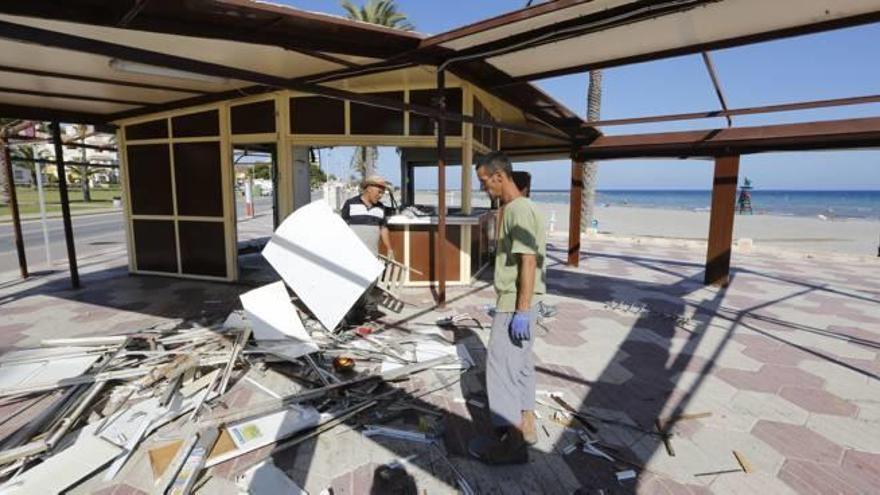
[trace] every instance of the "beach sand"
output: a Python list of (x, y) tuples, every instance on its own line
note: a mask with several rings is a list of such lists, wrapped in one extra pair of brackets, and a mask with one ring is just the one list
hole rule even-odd
[[(778, 250), (802, 253), (832, 253), (870, 257), (877, 257), (880, 241), (880, 221), (849, 219), (824, 220), (817, 218), (762, 214), (758, 215), (737, 215), (734, 224), (734, 242), (750, 238), (756, 250)], [(595, 210), (600, 235), (615, 237), (634, 237), (686, 240), (705, 243), (708, 234), (709, 212), (683, 210), (599, 205)], [(555, 237), (567, 235), (569, 206), (564, 204), (536, 203), (552, 226)], [(436, 203), (436, 197), (428, 193), (417, 193), (417, 202), (424, 204)], [(489, 206), (484, 194), (474, 194), (474, 206)], [(459, 206), (460, 199), (457, 192), (447, 199), (451, 206)]]
[[(734, 236), (735, 242), (745, 238), (751, 239), (756, 249), (768, 248), (809, 253), (834, 253), (867, 256), (876, 256), (880, 239), (880, 221), (858, 220), (822, 220), (817, 218), (769, 215), (736, 215), (734, 223)], [(695, 211), (614, 206), (600, 207), (595, 210), (599, 232), (616, 236), (627, 236), (683, 239), (706, 242), (708, 233), (709, 211)], [(568, 221), (568, 205), (556, 204), (538, 204), (548, 219), (555, 213), (555, 231), (567, 231)]]

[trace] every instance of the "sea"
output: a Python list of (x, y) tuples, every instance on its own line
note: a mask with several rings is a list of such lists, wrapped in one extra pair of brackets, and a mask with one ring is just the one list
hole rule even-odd
[[(846, 218), (880, 220), (880, 191), (834, 191), (826, 190), (818, 191), (796, 190), (751, 190), (751, 200), (753, 212), (759, 214), (829, 218)], [(596, 206), (622, 206), (707, 211), (711, 203), (711, 190), (598, 190)], [(569, 190), (533, 190), (531, 198), (536, 202), (560, 204), (567, 204), (569, 200)]]

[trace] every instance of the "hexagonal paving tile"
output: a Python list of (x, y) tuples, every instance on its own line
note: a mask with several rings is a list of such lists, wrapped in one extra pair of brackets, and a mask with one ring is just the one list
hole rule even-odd
[(865, 421), (860, 419), (820, 414), (813, 414), (807, 422), (806, 426), (812, 430), (846, 448), (851, 448), (874, 454), (880, 454), (880, 423), (873, 421)]
[(805, 423), (808, 417), (808, 412), (798, 406), (775, 395), (749, 391), (738, 391), (735, 396), (731, 399), (729, 407), (732, 412), (759, 420), (766, 420), (801, 425)]
[(752, 430), (752, 434), (762, 440), (789, 459), (808, 461), (824, 464), (839, 465), (844, 449), (839, 445), (833, 442), (804, 426), (764, 420), (759, 420)]
[(852, 403), (845, 401), (834, 395), (824, 390), (813, 388), (791, 387), (786, 386), (780, 390), (779, 395), (785, 399), (798, 405), (804, 409), (812, 413), (846, 416), (850, 417), (855, 416), (858, 412), (858, 408)]

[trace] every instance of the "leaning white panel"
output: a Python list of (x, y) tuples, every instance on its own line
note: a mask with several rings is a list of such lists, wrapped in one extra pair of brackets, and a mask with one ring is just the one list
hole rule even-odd
[(318, 200), (295, 211), (282, 222), (262, 252), (264, 256), (287, 284), (327, 329), (335, 328), (355, 302), (377, 278), (383, 269), (383, 265), (369, 250), (339, 216), (332, 212), (326, 202)]
[(278, 281), (247, 292), (240, 296), (241, 302), (254, 336), (258, 340), (274, 340), (291, 338), (303, 342), (312, 342), (311, 338), (306, 331), (282, 281)]

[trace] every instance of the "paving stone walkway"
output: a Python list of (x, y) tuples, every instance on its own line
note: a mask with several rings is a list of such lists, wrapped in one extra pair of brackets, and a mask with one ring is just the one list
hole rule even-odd
[[(481, 493), (677, 493), (807, 494), (876, 493), (880, 484), (880, 262), (734, 252), (732, 283), (726, 290), (702, 285), (704, 249), (609, 240), (588, 240), (580, 269), (564, 267), (565, 249), (561, 243), (549, 247), (548, 301), (560, 310), (537, 334), (538, 389), (562, 393), (567, 402), (598, 419), (600, 438), (622, 458), (641, 466), (637, 480), (618, 483), (609, 462), (579, 451), (564, 456), (561, 451), (577, 437), (549, 419), (553, 411), (542, 405), (542, 435), (526, 467), (489, 468), (467, 459), (463, 450), (468, 439), (482, 428), (484, 411), (465, 402), (482, 396), (482, 354), (488, 334), (472, 329), (450, 332), (450, 337), (469, 346), (479, 365), (462, 377), (462, 385), (422, 399), (447, 412), (446, 454)], [(117, 333), (148, 327), (179, 318), (209, 323), (238, 307), (237, 294), (275, 278), (253, 255), (243, 267), (244, 283), (228, 284), (129, 276), (118, 254), (84, 264), (82, 290), (72, 291), (62, 274), (0, 285), (0, 349), (36, 346), (42, 338)], [(306, 444), (276, 461), (313, 494), (331, 485), (336, 493), (375, 493), (377, 467), (391, 459), (407, 454), (407, 446), (385, 444), (348, 430)], [(409, 330), (454, 312), (466, 312), (489, 324), (484, 306), (493, 304), (491, 288), (485, 281), (450, 291), (450, 304), (442, 311), (433, 308), (428, 290), (412, 291), (403, 296), (412, 304), (401, 314), (388, 316), (385, 322), (399, 330)], [(455, 493), (454, 477), (437, 459), (416, 463), (410, 471), (423, 493)], [(673, 457), (668, 453), (659, 435), (650, 433), (658, 418), (672, 437)], [(754, 470), (743, 473), (733, 451), (743, 454)], [(708, 417), (671, 422), (671, 417), (710, 412)], [(119, 486), (106, 493), (139, 492), (131, 486)], [(345, 439), (349, 454), (341, 454), (335, 441)]]

